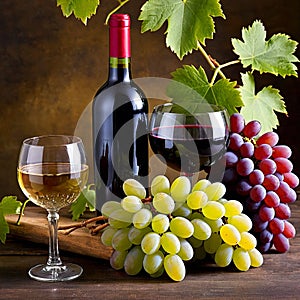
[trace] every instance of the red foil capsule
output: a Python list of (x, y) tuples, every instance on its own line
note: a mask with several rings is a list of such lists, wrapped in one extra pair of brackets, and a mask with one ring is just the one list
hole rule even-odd
[(130, 16), (127, 14), (113, 14), (110, 18), (109, 25), (110, 27), (109, 32), (110, 36), (109, 55), (110, 57), (123, 58), (131, 57), (130, 46)]

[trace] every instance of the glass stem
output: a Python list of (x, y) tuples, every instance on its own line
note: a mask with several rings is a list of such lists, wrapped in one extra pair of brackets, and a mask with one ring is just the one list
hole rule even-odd
[(49, 210), (48, 212), (48, 216), (49, 236), (49, 256), (47, 264), (49, 266), (58, 266), (62, 265), (62, 262), (59, 256), (58, 243), (58, 229), (57, 231), (58, 225), (59, 216), (58, 212)]

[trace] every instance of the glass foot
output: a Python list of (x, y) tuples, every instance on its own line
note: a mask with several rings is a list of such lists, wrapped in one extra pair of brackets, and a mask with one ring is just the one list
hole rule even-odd
[(28, 273), (30, 277), (36, 280), (46, 282), (52, 282), (67, 281), (72, 280), (78, 277), (82, 274), (83, 270), (79, 265), (74, 264), (70, 263), (67, 263), (60, 266), (51, 266), (43, 264), (38, 265), (31, 268)]

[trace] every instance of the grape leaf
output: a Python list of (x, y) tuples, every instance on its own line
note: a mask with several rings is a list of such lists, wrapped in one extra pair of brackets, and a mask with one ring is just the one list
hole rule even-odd
[(57, 6), (61, 6), (61, 9), (65, 17), (69, 17), (74, 12), (74, 16), (79, 19), (86, 25), (87, 23), (87, 19), (91, 17), (92, 15), (96, 14), (97, 7), (99, 6), (100, 1), (98, 0), (83, 0), (85, 1), (79, 0), (57, 0)]
[(72, 203), (70, 210), (72, 214), (72, 220), (76, 221), (77, 220), (79, 219), (82, 214), (86, 211), (87, 207), (88, 207), (90, 211), (95, 211), (95, 191), (90, 189), (91, 185), (90, 184), (87, 188), (82, 191), (80, 195), (75, 202)]
[(261, 128), (261, 133), (272, 131), (279, 125), (278, 119), (275, 113), (275, 111), (287, 114), (286, 107), (281, 95), (279, 94), (279, 90), (275, 89), (270, 86), (264, 88), (255, 95), (255, 83), (253, 75), (251, 73), (242, 74), (243, 86), (240, 87), (241, 94), (245, 105), (241, 109), (240, 113), (244, 116), (246, 122), (253, 120), (257, 120), (261, 122), (262, 130)]
[(143, 21), (141, 29), (142, 33), (148, 31), (157, 31), (168, 20), (168, 25), (166, 33), (166, 45), (181, 59), (187, 54), (196, 49), (199, 42), (205, 45), (205, 40), (208, 38), (212, 39), (215, 29), (213, 17), (221, 17), (225, 18), (220, 5), (219, 0), (163, 0), (149, 0), (142, 6), (139, 20)]
[(0, 241), (4, 244), (6, 240), (6, 236), (9, 232), (9, 228), (8, 224), (5, 219), (5, 215), (12, 214), (16, 214), (20, 213), (20, 209), (22, 205), (21, 201), (17, 201), (17, 197), (13, 196), (5, 196), (0, 203)]
[(278, 34), (274, 35), (266, 42), (266, 31), (261, 21), (254, 21), (252, 27), (242, 29), (242, 35), (243, 41), (236, 39), (232, 39), (232, 44), (234, 48), (234, 52), (238, 55), (244, 68), (248, 67), (250, 64), (253, 70), (257, 70), (261, 73), (267, 72), (284, 77), (293, 75), (297, 77), (297, 68), (292, 62), (299, 62), (298, 58), (292, 54), (296, 51), (297, 43), (296, 41), (290, 40), (288, 35), (283, 34)]
[[(229, 114), (232, 114), (237, 111), (237, 107), (241, 107), (243, 104), (240, 94), (239, 90), (235, 88), (237, 82), (231, 82), (227, 79), (222, 79), (218, 80), (215, 84), (211, 84), (208, 80), (204, 69), (200, 66), (198, 70), (192, 65), (190, 66), (185, 65), (183, 68), (180, 68), (173, 72), (171, 74), (174, 80), (186, 85), (196, 91), (204, 100), (210, 104), (220, 105), (226, 108)], [(176, 103), (182, 102), (183, 103), (190, 101), (194, 101), (195, 99), (185, 97), (180, 100), (181, 94), (178, 99), (178, 95), (176, 89), (171, 89), (168, 93), (169, 97), (175, 98)]]

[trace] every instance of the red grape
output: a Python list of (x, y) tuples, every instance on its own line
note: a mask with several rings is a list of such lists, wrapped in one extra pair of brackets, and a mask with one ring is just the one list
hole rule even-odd
[(290, 221), (284, 220), (284, 228), (283, 235), (284, 233), (285, 237), (290, 238), (294, 238), (296, 234), (296, 230), (292, 223), (288, 222)]
[(254, 171), (250, 173), (249, 178), (249, 182), (253, 185), (262, 184), (264, 180), (264, 175), (262, 171), (258, 169), (254, 169), (256, 170), (252, 170)]
[(245, 143), (241, 145), (240, 150), (239, 148), (241, 156), (245, 158), (251, 158), (253, 156), (254, 152), (254, 145), (250, 142), (245, 142)]
[(276, 170), (277, 167), (275, 162), (271, 159), (263, 159), (259, 164), (259, 169), (266, 175), (270, 174), (274, 174)]
[(290, 246), (289, 244), (289, 240), (281, 233), (274, 235), (273, 240), (274, 246), (278, 252), (284, 253), (288, 251)]
[(254, 165), (253, 161), (249, 158), (242, 158), (237, 164), (236, 168), (237, 172), (240, 176), (248, 176), (254, 169)]
[(275, 235), (283, 232), (284, 228), (284, 224), (283, 220), (280, 219), (276, 217), (272, 219), (269, 223), (269, 230)]
[(273, 132), (269, 132), (265, 133), (261, 136), (258, 139), (256, 143), (257, 143), (257, 145), (265, 144), (269, 144), (272, 148), (273, 147), (278, 143), (279, 139), (279, 137), (277, 133)]
[(245, 125), (245, 121), (242, 115), (238, 113), (235, 113), (230, 116), (230, 122), (231, 132), (238, 133), (242, 132), (242, 129), (243, 131)]
[(293, 168), (293, 164), (286, 158), (279, 157), (274, 159), (275, 162), (277, 167), (277, 171), (282, 174), (291, 172)]
[(255, 202), (260, 202), (264, 199), (266, 195), (266, 191), (264, 187), (260, 185), (256, 185), (251, 189), (250, 194), (251, 199)]
[(262, 144), (255, 148), (254, 155), (256, 159), (261, 160), (266, 159), (270, 157), (271, 157), (272, 153), (272, 147), (270, 145), (266, 144)]
[(284, 182), (285, 182), (292, 188), (296, 188), (299, 184), (299, 178), (294, 173), (290, 172), (289, 173), (285, 173), (283, 174), (283, 178)]
[(278, 178), (274, 175), (270, 174), (271, 175), (266, 175), (263, 182), (263, 186), (269, 191), (272, 191), (277, 190), (280, 184), (280, 182)]
[(291, 216), (291, 212), (290, 208), (287, 204), (281, 203), (276, 207), (274, 208), (276, 217), (277, 217), (282, 220), (285, 220), (290, 218)]
[(275, 158), (280, 157), (289, 158), (291, 156), (292, 152), (290, 148), (291, 147), (289, 147), (285, 145), (276, 145), (278, 146), (274, 146), (273, 149), (272, 157)]
[(270, 207), (274, 207), (273, 208), (277, 207), (280, 203), (280, 199), (278, 195), (273, 191), (268, 191), (265, 198), (264, 199), (264, 203)]
[(296, 190), (290, 189), (290, 192), (286, 195), (281, 198), (281, 201), (284, 203), (294, 203), (297, 199), (297, 193), (294, 191)]
[(224, 156), (225, 156), (226, 167), (232, 167), (236, 165), (239, 159), (237, 155), (234, 153), (230, 151), (227, 151)]
[(247, 180), (240, 180), (237, 184), (236, 188), (236, 192), (240, 195), (242, 196), (246, 196), (249, 195), (250, 191), (252, 188), (252, 187)]
[(244, 133), (245, 137), (250, 138), (250, 139), (254, 137), (259, 133), (261, 129), (261, 125), (259, 121), (253, 120), (246, 124), (243, 130), (243, 135)]
[(244, 143), (242, 136), (240, 136), (240, 135), (236, 133), (232, 133), (230, 137), (229, 144), (228, 148), (234, 151), (238, 151), (243, 143)]
[(268, 222), (272, 220), (274, 218), (275, 214), (275, 212), (273, 208), (271, 207), (265, 206), (267, 205), (262, 205), (259, 209), (258, 213), (260, 218), (261, 218), (262, 221), (268, 221)]

